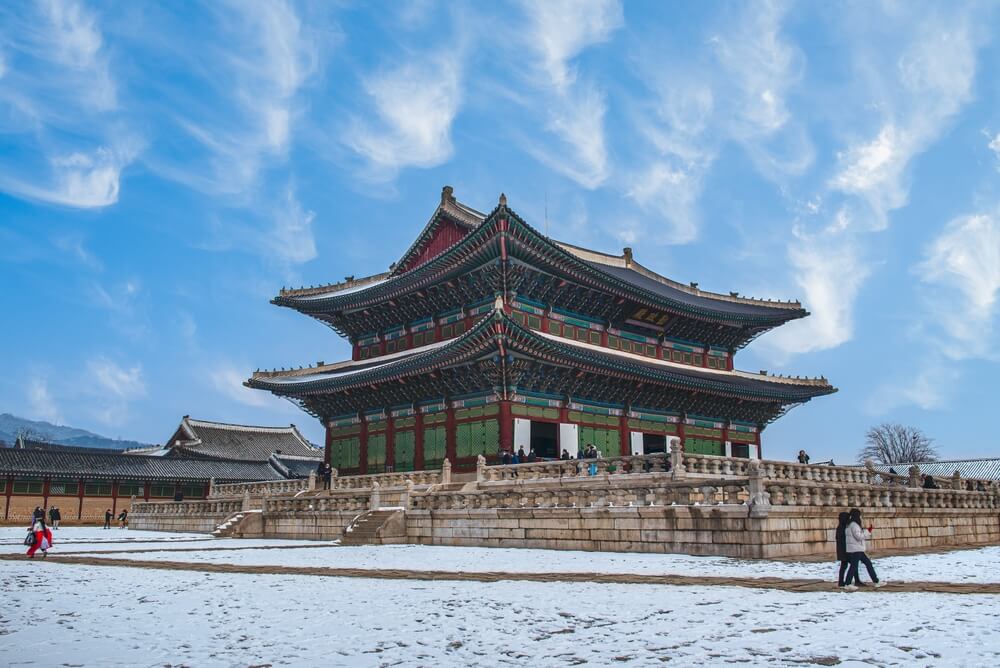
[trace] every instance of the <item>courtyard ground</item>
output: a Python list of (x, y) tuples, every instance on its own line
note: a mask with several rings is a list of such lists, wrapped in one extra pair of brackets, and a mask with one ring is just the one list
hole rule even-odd
[[(202, 535), (73, 528), (60, 529), (52, 555), (44, 561), (23, 559), (23, 529), (0, 528), (0, 665), (62, 666), (443, 665), (676, 665), (742, 663), (769, 665), (996, 665), (1000, 650), (994, 631), (1000, 604), (999, 592), (998, 547), (874, 560), (881, 575), (892, 584), (882, 590), (848, 594), (829, 589), (835, 574), (832, 563), (762, 562), (709, 557), (409, 546), (347, 547), (304, 541), (210, 539)], [(636, 583), (611, 581), (621, 575), (634, 577)], [(352, 571), (353, 577), (336, 577), (338, 570)]]

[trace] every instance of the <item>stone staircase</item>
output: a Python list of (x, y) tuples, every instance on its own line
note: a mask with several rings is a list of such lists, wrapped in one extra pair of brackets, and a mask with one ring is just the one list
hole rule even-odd
[(405, 526), (405, 511), (399, 508), (368, 511), (360, 515), (351, 522), (345, 530), (340, 541), (341, 545), (375, 545), (404, 542), (406, 537)]
[(239, 532), (242, 525), (253, 515), (259, 515), (263, 512), (260, 510), (249, 510), (247, 511), (240, 511), (229, 516), (220, 524), (216, 528), (212, 533), (212, 537), (223, 538), (232, 537)]

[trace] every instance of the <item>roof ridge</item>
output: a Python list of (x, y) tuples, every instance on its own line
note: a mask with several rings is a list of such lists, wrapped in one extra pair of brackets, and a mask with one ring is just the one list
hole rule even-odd
[(723, 294), (698, 288), (697, 283), (686, 285), (655, 272), (634, 260), (631, 248), (625, 248), (620, 256), (578, 246), (557, 240), (551, 239), (552, 243), (578, 258), (599, 264), (630, 269), (650, 279), (692, 295), (725, 301), (780, 309), (803, 308), (799, 300), (777, 300), (740, 296), (736, 293)]
[(295, 429), (294, 425), (290, 425), (286, 427), (276, 427), (252, 425), (243, 425), (231, 423), (215, 422), (186, 417), (185, 420), (191, 425), (195, 427), (218, 428), (232, 431), (236, 431), (270, 433), (294, 433)]

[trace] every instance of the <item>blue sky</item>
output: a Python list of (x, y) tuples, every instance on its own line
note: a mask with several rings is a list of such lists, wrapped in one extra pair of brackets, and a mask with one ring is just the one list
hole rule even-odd
[(320, 425), (288, 403), (240, 386), (253, 370), (348, 357), (348, 345), (318, 322), (267, 303), (282, 286), (318, 284), (382, 271), (405, 250), (435, 207), (442, 186), (450, 183), (461, 201), (488, 211), (503, 190), (517, 212), (555, 238), (611, 252), (632, 245), (637, 261), (680, 281), (697, 281), (706, 289), (802, 300), (814, 315), (760, 338), (736, 357), (739, 368), (828, 377), (841, 391), (793, 410), (764, 432), (765, 455), (789, 458), (803, 446), (817, 459), (853, 460), (868, 426), (888, 419), (921, 427), (952, 457), (996, 456), (997, 297), (1000, 290), (1000, 44), (1000, 12), (988, 3), (430, 3), (102, 3), (50, 0), (0, 5), (0, 272), (4, 321), (0, 331), (0, 410), (141, 440), (163, 442), (182, 415), (261, 424), (295, 423), (320, 442)]

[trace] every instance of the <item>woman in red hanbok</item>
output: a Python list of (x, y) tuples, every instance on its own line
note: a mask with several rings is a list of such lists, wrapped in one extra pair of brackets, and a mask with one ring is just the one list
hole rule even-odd
[(35, 523), (33, 529), (34, 537), (34, 541), (27, 551), (27, 556), (32, 559), (35, 553), (40, 549), (43, 553), (43, 557), (47, 556), (47, 551), (52, 545), (53, 536), (51, 530), (42, 522), (40, 521)]

